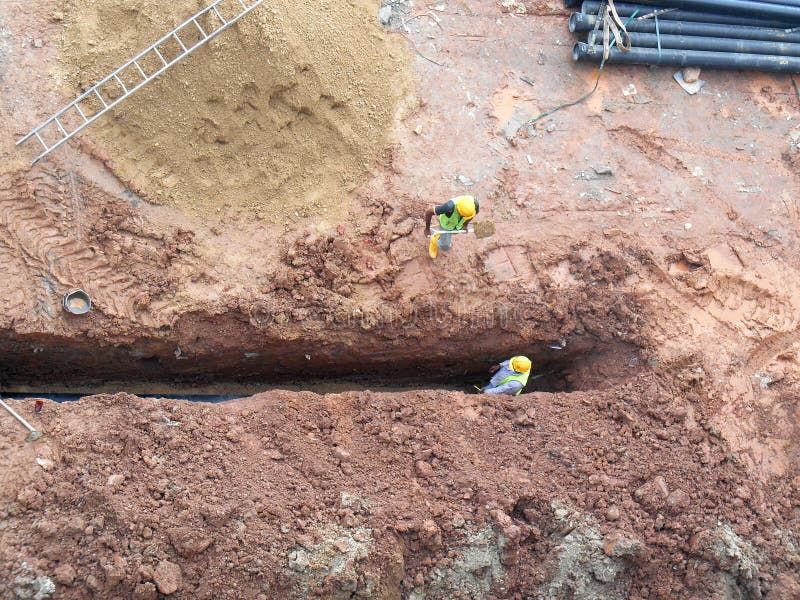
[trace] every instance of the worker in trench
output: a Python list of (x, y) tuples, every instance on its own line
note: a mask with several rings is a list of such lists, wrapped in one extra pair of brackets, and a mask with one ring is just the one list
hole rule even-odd
[(438, 232), (431, 236), (431, 221), (434, 215), (439, 216), (439, 228), (444, 231), (458, 231), (466, 229), (469, 223), (479, 213), (479, 202), (472, 195), (462, 195), (454, 198), (425, 212), (425, 235), (430, 238), (429, 245), (429, 254), (434, 260), (437, 256), (439, 250), (446, 251), (450, 250), (452, 243), (452, 234)]
[(524, 356), (516, 356), (491, 367), (490, 371), (493, 375), (489, 384), (483, 388), (480, 388), (480, 392), (484, 394), (505, 395), (519, 395), (528, 381), (532, 365), (530, 359)]

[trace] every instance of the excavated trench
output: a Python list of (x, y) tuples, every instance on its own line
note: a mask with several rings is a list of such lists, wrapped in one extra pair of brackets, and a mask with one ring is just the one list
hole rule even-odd
[(474, 393), (474, 385), (486, 385), (489, 366), (516, 354), (526, 354), (533, 360), (534, 368), (526, 392), (564, 392), (604, 388), (634, 373), (640, 362), (638, 348), (622, 342), (612, 344), (601, 342), (589, 335), (576, 336), (557, 342), (504, 347), (496, 340), (476, 348), (448, 340), (435, 349), (390, 348), (381, 354), (360, 352), (338, 345), (313, 349), (297, 342), (246, 352), (220, 349), (210, 352), (186, 354), (180, 346), (170, 344), (160, 350), (148, 343), (100, 348), (86, 340), (27, 338), (5, 340), (0, 351), (0, 392), (11, 397), (43, 396), (56, 400), (72, 400), (84, 395), (124, 391), (140, 395), (211, 401), (221, 401), (251, 395), (271, 389), (304, 390), (322, 393), (367, 390), (393, 392), (414, 389), (444, 389)]

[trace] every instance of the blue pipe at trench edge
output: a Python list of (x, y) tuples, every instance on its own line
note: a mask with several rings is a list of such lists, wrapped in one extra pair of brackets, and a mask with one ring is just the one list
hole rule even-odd
[[(131, 394), (141, 398), (148, 398), (164, 400), (181, 400), (202, 403), (220, 403), (243, 398), (250, 396), (234, 395), (184, 395), (176, 394), (172, 395), (168, 394), (138, 394)], [(74, 402), (86, 397), (94, 395), (103, 395), (103, 393), (99, 394), (45, 393), (35, 393), (4, 393), (0, 395), (4, 399), (20, 400), (35, 399), (43, 399), (53, 401), (59, 403)]]

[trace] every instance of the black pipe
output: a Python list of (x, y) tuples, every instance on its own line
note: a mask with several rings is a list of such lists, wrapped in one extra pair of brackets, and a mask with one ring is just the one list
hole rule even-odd
[[(772, 55), (781, 56), (795, 56), (800, 57), (800, 44), (792, 44), (776, 42), (693, 36), (659, 35), (631, 32), (630, 36), (632, 47), (658, 48), (660, 43), (661, 48), (692, 50), (703, 50), (717, 52)], [(602, 44), (602, 32), (590, 32), (586, 39), (589, 45)]]
[[(658, 30), (661, 34), (756, 40), (795, 43), (800, 43), (800, 32), (788, 33), (784, 30), (732, 25), (723, 25), (674, 21), (666, 21), (658, 23)], [(572, 33), (593, 30), (598, 16), (581, 13), (572, 13), (569, 22), (569, 28)], [(648, 33), (656, 33), (656, 24), (649, 19), (643, 21), (633, 20), (625, 26), (629, 32)]]
[[(149, 398), (171, 400), (185, 400), (193, 402), (208, 403), (220, 403), (247, 397), (240, 395), (217, 395), (195, 394), (150, 394), (136, 393), (135, 395), (141, 398)], [(16, 400), (37, 399), (44, 399), (60, 403), (79, 401), (83, 398), (96, 394), (88, 393), (79, 394), (73, 393), (30, 393), (6, 393), (2, 394), (3, 398)]]
[(787, 6), (793, 6), (800, 7), (800, 0), (752, 0), (760, 4), (774, 4)]
[(800, 23), (800, 7), (765, 3), (752, 0), (638, 0), (638, 3), (652, 6), (656, 6), (713, 12), (719, 12), (725, 14), (736, 14), (749, 17), (776, 19), (790, 23)]
[[(795, 73), (800, 71), (800, 58), (779, 56), (670, 49), (664, 49), (660, 52), (654, 48), (633, 48), (626, 53), (612, 46), (607, 63), (665, 65), (681, 67), (691, 66), (707, 68), (765, 71)], [(603, 46), (593, 46), (578, 41), (573, 48), (573, 61), (601, 63), (603, 55)]]
[[(772, 21), (760, 19), (753, 19), (732, 15), (680, 10), (675, 10), (658, 16), (659, 20), (713, 23), (718, 24), (741, 25), (785, 29), (785, 24), (779, 21)], [(639, 17), (664, 9), (660, 8), (629, 3), (614, 3), (620, 17), (629, 17), (635, 13)], [(589, 14), (597, 14), (601, 2), (597, 0), (585, 0), (581, 6), (581, 12)]]

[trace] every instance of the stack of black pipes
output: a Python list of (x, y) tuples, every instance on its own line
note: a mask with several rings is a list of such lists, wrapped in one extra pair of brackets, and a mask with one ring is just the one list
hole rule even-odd
[[(607, 62), (617, 63), (685, 66), (800, 73), (800, 0), (638, 0), (637, 4), (615, 3), (616, 9), (630, 36), (631, 48), (627, 53), (613, 46)], [(597, 26), (597, 14), (602, 2), (598, 0), (564, 0), (565, 7), (582, 9), (571, 15), (569, 23), (570, 32), (587, 33), (587, 41), (575, 44), (572, 55), (575, 61), (601, 62), (603, 55), (602, 23)], [(658, 18), (640, 18), (655, 12)]]

